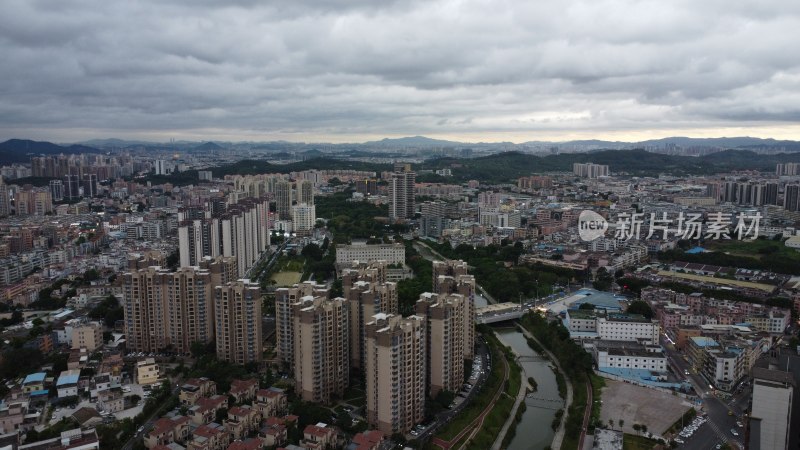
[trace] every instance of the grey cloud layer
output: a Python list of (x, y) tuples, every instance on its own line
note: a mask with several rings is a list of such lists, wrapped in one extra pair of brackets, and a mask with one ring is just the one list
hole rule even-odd
[(290, 2), (234, 1), (154, 1), (150, 2), (3, 0), (0, 9), (0, 134), (11, 135), (37, 130), (84, 130), (88, 133), (162, 132), (204, 130), (222, 135), (308, 133), (319, 135), (452, 134), (476, 131), (526, 133), (565, 130), (668, 129), (794, 123), (800, 118), (800, 49), (795, 40), (800, 25), (800, 3), (781, 1), (509, 1), (294, 1)]

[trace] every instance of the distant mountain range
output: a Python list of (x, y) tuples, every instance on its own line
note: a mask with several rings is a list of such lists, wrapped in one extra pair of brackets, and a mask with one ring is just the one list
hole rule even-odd
[(575, 148), (596, 149), (619, 149), (668, 147), (673, 146), (685, 148), (702, 147), (733, 148), (787, 147), (800, 149), (800, 141), (768, 139), (749, 137), (696, 138), (678, 136), (634, 142), (594, 140), (548, 141), (529, 141), (518, 144), (510, 142), (464, 142), (435, 139), (423, 136), (397, 137), (359, 143), (336, 144), (316, 143), (304, 143), (281, 141), (255, 142), (196, 142), (188, 141), (156, 142), (116, 139), (95, 139), (74, 144), (104, 149), (132, 147), (136, 146), (206, 150), (215, 150), (233, 147), (259, 149), (289, 148), (295, 146), (306, 146), (323, 145), (337, 147), (408, 148), (434, 148), (451, 147), (456, 148), (485, 147), (519, 147), (523, 149), (530, 147)]
[(49, 142), (15, 139), (11, 139), (0, 144), (0, 160), (3, 164), (16, 163), (25, 163), (30, 162), (31, 156), (44, 155), (70, 154), (91, 153), (101, 153), (100, 149), (79, 144), (75, 144), (64, 146), (59, 145)]
[(800, 152), (800, 141), (765, 139), (749, 137), (696, 138), (684, 137), (673, 137), (635, 142), (592, 140), (577, 140), (561, 142), (531, 141), (518, 144), (509, 142), (487, 143), (483, 142), (473, 143), (434, 139), (423, 136), (413, 136), (398, 138), (386, 138), (382, 140), (347, 144), (297, 143), (282, 141), (258, 142), (236, 142), (208, 141), (204, 142), (172, 141), (163, 143), (118, 139), (96, 139), (73, 144), (58, 144), (30, 140), (12, 139), (0, 144), (0, 164), (20, 163), (29, 162), (32, 155), (94, 153), (119, 150), (174, 151), (183, 153), (224, 151), (228, 149), (258, 151), (270, 154), (287, 153), (302, 160), (321, 156), (342, 157), (391, 157), (401, 158), (410, 152), (425, 157), (444, 155), (449, 150), (459, 151), (469, 149), (474, 150), (472, 156), (501, 153), (511, 151), (539, 154), (564, 153), (593, 153), (606, 150), (620, 150), (643, 149), (651, 152), (698, 156), (729, 149), (741, 149), (752, 150), (758, 153)]

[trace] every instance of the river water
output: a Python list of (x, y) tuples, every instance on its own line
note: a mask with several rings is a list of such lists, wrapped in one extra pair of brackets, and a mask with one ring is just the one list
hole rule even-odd
[(537, 353), (529, 347), (523, 334), (515, 329), (508, 328), (497, 330), (497, 334), (502, 342), (512, 348), (521, 359), (520, 364), (523, 370), (523, 381), (532, 376), (538, 385), (538, 390), (525, 400), (527, 408), (516, 427), (516, 434), (508, 446), (508, 450), (539, 450), (543, 449), (551, 444), (554, 432), (550, 426), (557, 410), (563, 407), (563, 402), (559, 396), (554, 370), (548, 361), (541, 359)]

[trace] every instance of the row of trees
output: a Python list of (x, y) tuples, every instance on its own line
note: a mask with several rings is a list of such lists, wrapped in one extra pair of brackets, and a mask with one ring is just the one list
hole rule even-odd
[(433, 243), (427, 244), (447, 258), (465, 260), (470, 266), (470, 273), (474, 274), (478, 283), (500, 302), (517, 301), (521, 295), (526, 298), (540, 297), (552, 293), (554, 285), (565, 285), (581, 276), (573, 270), (540, 264), (524, 265), (517, 265), (518, 260), (524, 249), (520, 242), (512, 244), (505, 239), (501, 244), (475, 248), (469, 245), (461, 244), (453, 249), (449, 243), (437, 244)]

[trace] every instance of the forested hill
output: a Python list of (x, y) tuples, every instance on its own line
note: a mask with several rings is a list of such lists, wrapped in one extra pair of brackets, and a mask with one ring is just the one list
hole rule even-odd
[(102, 152), (95, 148), (77, 144), (66, 146), (61, 146), (50, 142), (15, 139), (11, 139), (4, 142), (0, 143), (0, 164), (26, 163), (30, 163), (32, 155), (38, 155), (42, 154), (46, 155), (69, 154), (92, 153), (97, 153)]
[(585, 153), (575, 153), (552, 155), (542, 157), (516, 152), (509, 152), (472, 159), (441, 158), (424, 164), (426, 168), (437, 168), (451, 167), (455, 179), (459, 181), (474, 179), (489, 182), (510, 182), (522, 176), (553, 171), (570, 171), (574, 162), (589, 162), (608, 165), (613, 173), (625, 173), (642, 176), (656, 176), (660, 174), (687, 175), (699, 175), (736, 170), (749, 170), (774, 171), (776, 163), (793, 162), (800, 162), (800, 153), (761, 155), (745, 150), (729, 150), (700, 157), (674, 156), (653, 153), (638, 149), (633, 150), (608, 150)]

